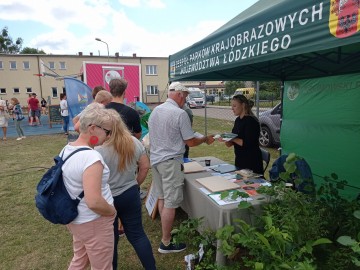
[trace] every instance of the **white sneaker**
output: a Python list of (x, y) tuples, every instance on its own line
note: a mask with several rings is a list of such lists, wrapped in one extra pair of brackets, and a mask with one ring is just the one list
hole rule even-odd
[(23, 138), (19, 137), (15, 140), (23, 140), (21, 139)]
[(27, 136), (22, 136), (22, 139), (25, 139), (26, 137)]

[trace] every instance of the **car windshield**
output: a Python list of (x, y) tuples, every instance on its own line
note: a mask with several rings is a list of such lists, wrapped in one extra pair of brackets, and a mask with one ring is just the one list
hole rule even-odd
[(203, 97), (201, 93), (202, 92), (192, 92), (194, 93), (190, 93), (189, 96), (192, 98), (202, 98)]

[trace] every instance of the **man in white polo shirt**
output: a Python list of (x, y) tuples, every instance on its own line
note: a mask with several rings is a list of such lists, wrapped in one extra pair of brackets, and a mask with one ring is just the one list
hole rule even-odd
[(208, 144), (214, 143), (214, 139), (212, 135), (199, 138), (195, 137), (191, 125), (190, 120), (187, 114), (182, 108), (186, 101), (186, 98), (189, 92), (185, 86), (178, 82), (174, 82), (170, 84), (168, 91), (168, 99), (162, 104), (156, 107), (152, 112), (149, 120), (150, 158), (152, 169), (154, 187), (159, 197), (158, 206), (161, 218), (162, 230), (162, 238), (158, 252), (163, 253), (179, 252), (186, 249), (186, 245), (182, 243), (178, 244), (171, 243), (171, 231), (175, 216), (175, 210), (180, 206), (183, 199), (183, 186), (184, 182), (183, 161), (183, 155), (185, 151), (185, 144), (192, 148), (205, 142)]

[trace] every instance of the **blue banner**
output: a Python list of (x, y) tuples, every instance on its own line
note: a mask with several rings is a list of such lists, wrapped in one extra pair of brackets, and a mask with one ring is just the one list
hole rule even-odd
[(72, 119), (82, 111), (88, 104), (92, 103), (93, 99), (91, 94), (92, 90), (88, 85), (81, 81), (77, 79), (70, 77), (64, 77), (64, 83), (66, 91), (67, 100), (69, 111), (69, 119), (70, 117), (69, 126), (69, 130), (74, 130), (74, 125), (73, 127)]

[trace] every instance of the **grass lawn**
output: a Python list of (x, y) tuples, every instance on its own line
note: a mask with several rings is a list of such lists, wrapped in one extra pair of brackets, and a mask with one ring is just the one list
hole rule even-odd
[[(0, 142), (0, 211), (1, 215), (0, 224), (0, 269), (14, 269), (18, 270), (25, 269), (66, 269), (72, 257), (72, 238), (65, 226), (51, 224), (39, 215), (34, 203), (35, 188), (45, 170), (53, 165), (53, 157), (58, 154), (67, 141), (63, 135), (28, 136), (25, 140), (18, 141), (11, 139), (5, 142)], [(143, 206), (143, 219), (145, 230), (151, 242), (158, 269), (184, 269), (183, 257), (191, 251), (168, 255), (159, 254), (157, 250), (161, 237), (161, 228), (159, 215), (155, 220), (151, 220)], [(218, 141), (211, 146), (203, 145), (190, 149), (190, 157), (215, 156), (225, 161), (233, 163), (234, 157), (233, 150), (226, 147)], [(134, 251), (124, 236), (120, 239), (119, 250), (119, 269), (143, 269)], [(212, 119), (209, 123), (208, 134), (214, 134), (231, 130), (232, 124), (226, 121)], [(194, 121), (194, 129), (200, 133), (204, 130), (201, 117), (196, 117)], [(183, 211), (178, 210), (175, 225), (188, 218)], [(151, 182), (151, 170), (142, 188), (147, 189)], [(277, 149), (270, 149), (272, 161), (278, 157)]]

